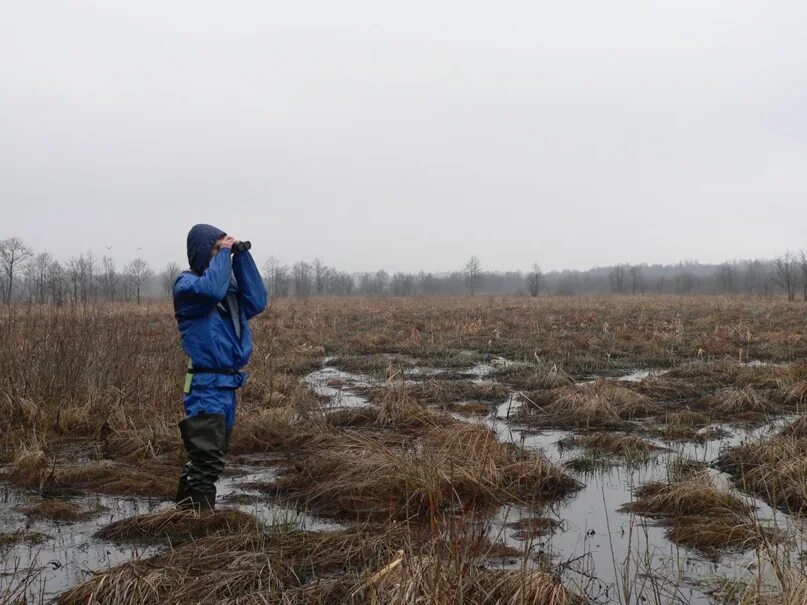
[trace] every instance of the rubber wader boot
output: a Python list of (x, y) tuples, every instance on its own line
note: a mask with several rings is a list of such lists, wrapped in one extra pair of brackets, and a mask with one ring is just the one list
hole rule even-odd
[(229, 452), (229, 448), (233, 429), (231, 428), (225, 430), (224, 453), (225, 455)]
[(178, 424), (188, 457), (188, 461), (180, 478), (176, 498), (177, 505), (181, 508), (193, 508), (197, 510), (213, 510), (215, 506), (216, 489), (215, 484), (225, 467), (225, 416), (217, 414), (202, 414), (186, 418)]

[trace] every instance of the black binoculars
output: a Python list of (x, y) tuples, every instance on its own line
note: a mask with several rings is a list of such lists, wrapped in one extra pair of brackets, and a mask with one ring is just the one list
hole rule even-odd
[(235, 244), (232, 248), (233, 253), (239, 252), (243, 252), (247, 251), (251, 249), (251, 241), (240, 241)]

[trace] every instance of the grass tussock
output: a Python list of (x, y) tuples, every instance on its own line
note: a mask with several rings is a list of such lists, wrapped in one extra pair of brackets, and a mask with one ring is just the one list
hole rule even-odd
[(437, 412), (426, 407), (411, 395), (406, 388), (393, 387), (386, 390), (381, 396), (377, 405), (345, 409), (330, 413), (326, 418), (329, 424), (342, 427), (357, 426), (373, 426), (381, 428), (392, 428), (402, 430), (413, 430), (433, 427), (446, 426), (457, 423), (451, 417)]
[(704, 516), (686, 516), (670, 520), (666, 533), (667, 537), (676, 544), (697, 550), (707, 556), (713, 557), (721, 550), (743, 551), (755, 548), (773, 536), (770, 532), (764, 530), (746, 516), (735, 516), (731, 514), (721, 514)]
[(29, 518), (36, 519), (47, 519), (69, 523), (88, 518), (101, 511), (98, 510), (83, 510), (75, 504), (68, 501), (52, 499), (46, 499), (33, 505), (22, 507), (18, 509)]
[(486, 416), (492, 413), (492, 409), (491, 404), (487, 402), (456, 402), (447, 404), (443, 407), (447, 411), (467, 416)]
[(773, 506), (789, 512), (804, 513), (807, 509), (807, 438), (803, 437), (804, 423), (801, 418), (785, 429), (783, 433), (766, 440), (744, 444), (723, 452), (717, 461), (717, 467), (732, 475), (735, 482), (741, 489), (755, 494), (764, 499)]
[(613, 381), (598, 380), (591, 383), (562, 388), (551, 392), (546, 403), (529, 402), (521, 408), (526, 411), (531, 422), (542, 424), (573, 427), (598, 427), (617, 426), (629, 419), (651, 415), (658, 411), (657, 406), (646, 396), (629, 389)]
[(576, 435), (565, 438), (558, 442), (561, 447), (569, 447), (574, 448), (581, 447), (593, 452), (630, 458), (649, 454), (663, 449), (653, 443), (635, 435), (606, 432), (595, 432), (584, 435)]
[(82, 493), (87, 490), (116, 495), (139, 495), (161, 499), (172, 499), (175, 493), (176, 482), (179, 472), (179, 466), (162, 464), (156, 461), (144, 462), (136, 466), (104, 460), (84, 463), (62, 462), (50, 457), (40, 447), (20, 448), (6, 478), (16, 485), (36, 489), (46, 496), (63, 493)]
[(710, 400), (708, 407), (710, 413), (720, 417), (732, 417), (754, 415), (766, 415), (776, 413), (779, 408), (763, 393), (751, 386), (733, 387), (721, 391)]
[(803, 405), (803, 404), (807, 403), (807, 380), (799, 380), (790, 384), (783, 385), (777, 389), (777, 395), (783, 404), (791, 406)]
[(624, 507), (626, 511), (657, 517), (680, 516), (690, 516), (716, 514), (726, 511), (739, 515), (748, 513), (752, 510), (746, 503), (728, 490), (718, 488), (707, 472), (701, 472), (684, 476), (681, 480), (668, 483), (651, 483), (641, 486), (635, 493), (635, 501)]
[[(539, 585), (533, 572), (502, 572), (489, 569), (484, 565), (491, 545), (483, 534), (451, 530), (449, 526), (411, 532), (400, 526), (360, 526), (339, 532), (307, 532), (281, 526), (267, 528), (263, 531), (241, 531), (227, 535), (219, 534), (181, 543), (165, 553), (98, 572), (81, 584), (59, 595), (56, 602), (62, 605), (113, 603), (123, 605), (189, 602), (202, 604), (225, 603), (329, 603), (392, 603), (408, 594), (405, 587), (417, 590), (421, 601), (404, 600), (400, 602), (454, 603), (456, 599), (442, 600), (452, 594), (468, 603), (498, 603), (503, 596), (517, 594), (518, 583), (533, 596), (545, 595), (535, 603), (570, 603), (578, 601), (557, 601), (566, 593), (555, 579), (548, 577)], [(412, 575), (401, 575), (401, 566), (408, 572)]]
[(171, 509), (123, 519), (112, 523), (102, 528), (95, 534), (98, 538), (115, 542), (162, 542), (169, 539), (174, 544), (208, 535), (256, 531), (260, 528), (257, 518), (235, 509), (220, 508), (214, 511), (199, 512), (192, 510)]
[(695, 549), (708, 556), (714, 556), (718, 551), (727, 549), (742, 550), (753, 548), (773, 538), (771, 532), (760, 527), (753, 517), (753, 508), (733, 493), (717, 486), (707, 471), (699, 470), (697, 465), (686, 464), (673, 473), (669, 483), (654, 483), (643, 485), (636, 491), (634, 500), (623, 507), (624, 511), (632, 512), (645, 516), (662, 519), (667, 528), (667, 536), (678, 544)]
[(299, 446), (321, 430), (303, 412), (293, 405), (282, 405), (274, 407), (257, 409), (248, 414), (240, 416), (233, 432), (230, 445), (230, 453), (238, 455), (248, 453), (278, 451), (293, 449)]
[(637, 382), (630, 383), (626, 383), (626, 386), (648, 397), (655, 402), (678, 403), (697, 399), (703, 395), (703, 389), (684, 380), (672, 378), (662, 374), (662, 376), (652, 376)]
[(39, 544), (49, 539), (49, 536), (41, 533), (21, 530), (0, 533), (0, 549), (12, 547), (20, 543), (33, 544)]
[(791, 437), (798, 439), (807, 439), (807, 416), (802, 415), (779, 431), (781, 436)]
[(412, 603), (429, 603), (438, 604), (465, 603), (483, 605), (528, 603), (538, 605), (571, 605), (585, 602), (565, 589), (557, 578), (544, 571), (508, 571), (469, 567), (452, 561), (446, 562), (423, 556), (405, 556), (402, 552), (398, 557), (381, 569), (372, 573), (353, 594), (360, 602), (371, 604), (408, 605)]
[(760, 578), (750, 583), (740, 598), (738, 605), (804, 605), (807, 601), (807, 574), (802, 570), (788, 569), (778, 575), (777, 585), (763, 584)]
[[(424, 381), (413, 381), (406, 383), (405, 388), (410, 396), (425, 404), (446, 404), (454, 402), (472, 401), (504, 402), (509, 395), (509, 390), (503, 385), (493, 382), (478, 382), (458, 380), (445, 381), (429, 379)], [(369, 395), (373, 401), (384, 401), (388, 387), (373, 387), (363, 390)]]
[(535, 365), (518, 365), (514, 364), (500, 369), (494, 372), (492, 377), (501, 382), (510, 386), (515, 389), (527, 391), (554, 389), (572, 385), (575, 381), (558, 366), (549, 366), (545, 364)]
[(506, 524), (508, 528), (517, 530), (513, 532), (512, 537), (518, 540), (528, 540), (549, 535), (553, 533), (560, 526), (560, 522), (553, 518), (542, 516), (537, 517), (525, 517), (517, 521)]
[(563, 496), (578, 487), (575, 480), (537, 454), (528, 455), (497, 441), (494, 433), (487, 428), (458, 423), (449, 427), (431, 427), (415, 439), (398, 443), (369, 435), (347, 434), (315, 444), (308, 448), (293, 469), (278, 479), (277, 486), (281, 492), (295, 498), (308, 500), (315, 509), (326, 514), (356, 517), (385, 517), (410, 518), (450, 511), (464, 511), (484, 508), (492, 504), (515, 500), (532, 501)]

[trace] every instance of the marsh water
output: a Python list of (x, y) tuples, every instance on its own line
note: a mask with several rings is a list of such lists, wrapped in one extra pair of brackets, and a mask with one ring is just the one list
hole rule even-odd
[[(662, 595), (664, 603), (719, 603), (723, 585), (743, 578), (758, 565), (754, 551), (724, 553), (712, 559), (670, 542), (662, 525), (621, 511), (638, 485), (667, 479), (668, 463), (680, 457), (713, 464), (721, 449), (764, 436), (778, 429), (787, 419), (782, 417), (766, 425), (750, 428), (724, 426), (720, 437), (701, 444), (655, 441), (662, 450), (638, 462), (614, 461), (592, 471), (575, 475), (585, 486), (570, 497), (540, 511), (523, 506), (503, 506), (490, 518), (490, 535), (523, 552), (531, 564), (560, 566), (567, 584), (584, 592), (596, 603), (636, 602), (641, 588)], [(27, 593), (29, 603), (44, 602), (84, 579), (94, 571), (155, 554), (155, 548), (113, 544), (93, 537), (98, 529), (117, 520), (170, 507), (172, 503), (141, 498), (85, 495), (72, 500), (83, 510), (96, 511), (85, 519), (71, 523), (27, 518), (20, 509), (39, 500), (37, 494), (0, 483), (0, 532), (26, 531), (38, 535), (38, 541), (0, 547), (0, 600)], [(264, 463), (266, 456), (234, 458), (218, 486), (220, 502), (255, 515), (266, 523), (291, 523), (308, 530), (334, 530), (342, 526), (308, 513), (281, 506), (254, 486), (274, 480), (277, 469)], [(489, 426), (501, 440), (542, 452), (550, 460), (562, 466), (579, 453), (557, 443), (572, 432), (556, 430), (537, 431), (511, 422), (513, 411), (522, 403), (516, 391), (487, 416), (452, 415), (461, 420)], [(332, 410), (371, 405), (358, 391), (363, 387), (385, 384), (376, 377), (336, 369), (324, 361), (322, 367), (304, 377), (304, 381)], [(759, 521), (782, 529), (792, 540), (792, 555), (797, 556), (805, 550), (805, 522), (771, 508), (761, 500), (742, 494), (755, 508)], [(533, 516), (549, 516), (560, 524), (549, 536), (525, 538), (514, 525)], [(498, 358), (462, 370), (469, 380), (492, 383), (495, 370), (511, 362)], [(408, 369), (408, 379), (425, 379), (441, 370), (427, 367)], [(620, 379), (639, 381), (659, 370), (636, 369)], [(731, 488), (728, 478), (713, 470), (716, 479)], [(503, 564), (522, 565), (522, 559)]]

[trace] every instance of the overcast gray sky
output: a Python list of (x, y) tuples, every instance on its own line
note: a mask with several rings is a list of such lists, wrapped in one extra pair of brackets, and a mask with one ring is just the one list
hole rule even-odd
[(807, 4), (802, 0), (768, 2), (733, 0), (510, 2), (431, 1), (215, 2), (46, 2), (2, 2), (0, 42), (0, 238), (16, 235), (62, 259), (90, 248), (123, 263), (140, 254), (159, 270), (169, 259), (184, 260), (184, 237), (193, 222), (209, 222), (251, 241), (259, 261), (271, 254), (286, 262), (317, 257), (344, 270), (450, 270), (477, 253), (486, 269), (525, 269), (536, 259), (547, 269), (629, 262), (719, 261), (727, 258), (768, 256), (807, 246)]

